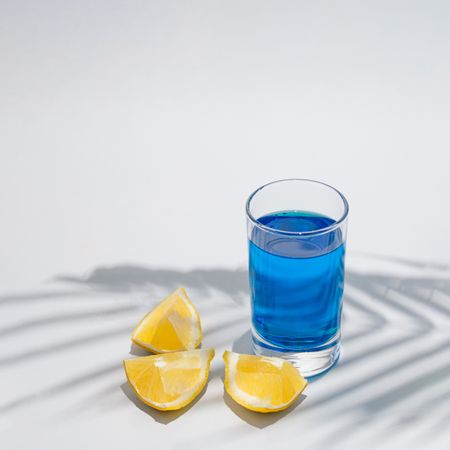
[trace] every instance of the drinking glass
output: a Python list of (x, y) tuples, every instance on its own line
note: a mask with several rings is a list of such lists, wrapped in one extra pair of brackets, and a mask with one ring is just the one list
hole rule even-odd
[(248, 199), (246, 206), (249, 247), (249, 272), (252, 310), (252, 333), (253, 349), (256, 354), (281, 357), (290, 361), (307, 377), (315, 376), (332, 367), (339, 358), (340, 350), (342, 299), (344, 284), (344, 267), (348, 204), (344, 196), (336, 189), (322, 182), (304, 179), (287, 179), (269, 183), (256, 190)]

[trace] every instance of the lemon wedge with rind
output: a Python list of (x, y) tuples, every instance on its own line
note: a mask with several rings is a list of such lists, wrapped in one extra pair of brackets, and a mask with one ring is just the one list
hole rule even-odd
[(248, 409), (253, 411), (265, 413), (280, 411), (289, 407), (306, 388), (307, 382), (292, 364), (280, 358), (238, 354), (233, 352), (225, 351), (223, 357), (225, 364), (225, 389), (235, 402)]
[(202, 391), (208, 380), (210, 365), (215, 353), (213, 349), (202, 349), (141, 357), (124, 361), (124, 367), (128, 382), (141, 401), (150, 406), (161, 411), (176, 410), (180, 409), (192, 402)]
[(202, 338), (202, 333), (200, 317), (196, 309), (183, 288), (179, 288), (163, 300), (154, 308), (150, 312), (146, 314), (138, 324), (132, 334), (132, 341), (138, 346), (154, 353), (162, 353), (196, 349), (200, 345)]

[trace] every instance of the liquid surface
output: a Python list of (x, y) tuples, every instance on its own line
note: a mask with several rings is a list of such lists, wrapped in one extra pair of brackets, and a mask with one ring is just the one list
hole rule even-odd
[[(269, 344), (290, 351), (309, 351), (326, 348), (327, 342), (333, 339), (339, 331), (344, 281), (344, 259), (345, 249), (339, 229), (320, 235), (309, 236), (293, 235), (263, 231), (255, 226), (249, 244), (249, 260), (250, 284), (252, 299), (252, 317), (254, 330)], [(285, 211), (260, 217), (258, 221), (262, 224), (280, 231), (301, 232), (319, 230), (336, 223), (332, 219), (312, 213), (297, 211)]]

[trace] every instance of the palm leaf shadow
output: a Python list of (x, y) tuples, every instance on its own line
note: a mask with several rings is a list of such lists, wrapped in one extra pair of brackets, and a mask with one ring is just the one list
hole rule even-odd
[(57, 275), (54, 281), (67, 282), (73, 284), (78, 284), (107, 291), (126, 292), (138, 289), (161, 287), (168, 290), (183, 286), (196, 289), (201, 292), (206, 292), (211, 289), (215, 289), (228, 295), (235, 300), (248, 292), (248, 278), (247, 271), (242, 269), (231, 270), (227, 269), (221, 269), (205, 270), (199, 269), (187, 271), (182, 271), (170, 269), (153, 269), (136, 265), (120, 265), (108, 267), (104, 266), (95, 269), (83, 278), (70, 275)]
[[(32, 331), (38, 334), (40, 329), (96, 318), (101, 319), (110, 316), (117, 316), (137, 309), (135, 302), (114, 308), (95, 306), (95, 298), (107, 298), (109, 293), (115, 293), (114, 297), (127, 298), (132, 290), (147, 293), (155, 288), (163, 288), (168, 291), (180, 285), (195, 289), (201, 293), (208, 294), (211, 289), (226, 293), (234, 307), (239, 306), (247, 291), (248, 278), (245, 270), (236, 269), (194, 270), (186, 272), (167, 269), (151, 269), (136, 265), (121, 265), (108, 268), (102, 267), (95, 269), (85, 277), (56, 275), (54, 281), (71, 285), (72, 289), (56, 290), (45, 290), (37, 292), (26, 292), (0, 296), (0, 305), (13, 304), (22, 309), (26, 319), (19, 323), (0, 328), (0, 335), (9, 338), (24, 332)], [(22, 365), (26, 366), (35, 361), (63, 352), (69, 352), (74, 349), (87, 347), (91, 344), (100, 340), (106, 340), (119, 335), (128, 335), (134, 324), (124, 326), (111, 326), (101, 331), (54, 342), (46, 345), (19, 352), (14, 352), (0, 359), (0, 370)], [(93, 373), (88, 371), (71, 379), (41, 390), (37, 389), (35, 393), (23, 397), (19, 395), (0, 406), (0, 415), (25, 407), (29, 402), (36, 403), (62, 394), (74, 386), (80, 386), (95, 378), (103, 378), (106, 384), (112, 371), (102, 369)], [(28, 302), (32, 302), (36, 310), (40, 302), (67, 300), (90, 299), (82, 311), (56, 314), (35, 318), (28, 314), (27, 307)], [(218, 324), (214, 327), (206, 330), (209, 334), (223, 333), (242, 322), (243, 318), (234, 318)], [(102, 389), (102, 395), (109, 395), (114, 389)], [(220, 315), (220, 311), (212, 311)]]
[[(434, 396), (432, 389), (427, 389), (427, 384), (444, 380), (450, 376), (450, 366), (434, 363), (428, 371), (429, 360), (438, 361), (450, 361), (450, 339), (449, 327), (442, 327), (442, 321), (450, 322), (448, 313), (450, 304), (450, 280), (446, 278), (434, 278), (394, 277), (386, 275), (357, 273), (348, 271), (345, 282), (362, 295), (361, 299), (353, 296), (350, 301), (355, 306), (368, 296), (372, 299), (370, 304), (365, 304), (366, 313), (368, 308), (373, 310), (376, 324), (372, 331), (379, 333), (386, 329), (398, 329), (398, 323), (390, 320), (388, 311), (390, 307), (401, 315), (402, 324), (410, 323), (412, 331), (395, 340), (386, 337), (378, 346), (365, 349), (343, 361), (341, 368), (351, 364), (362, 365), (369, 359), (373, 362), (379, 361), (380, 370), (376, 373), (351, 376), (345, 389), (341, 386), (324, 399), (313, 404), (309, 409), (326, 413), (330, 403), (340, 398), (341, 405), (352, 405), (339, 407), (333, 410), (333, 415), (345, 416), (349, 417), (348, 422), (321, 437), (318, 443), (318, 448), (331, 447), (345, 443), (351, 436), (357, 424), (351, 417), (358, 417), (359, 426), (373, 421), (381, 412), (396, 406), (397, 416), (392, 420), (398, 425), (385, 434), (392, 437), (394, 429), (400, 430), (403, 423), (407, 426), (411, 411), (408, 407), (402, 408), (402, 402), (410, 401), (417, 393), (428, 394), (422, 402), (429, 407), (416, 413), (415, 420), (425, 417), (430, 409), (437, 409), (449, 402), (448, 396)], [(401, 384), (394, 389), (387, 389), (383, 395), (375, 392), (366, 399), (352, 403), (352, 398), (357, 398), (356, 392), (361, 389), (368, 393), (372, 382), (379, 381), (400, 370), (407, 370), (411, 366), (408, 376), (402, 380)], [(386, 365), (383, 359), (385, 352), (390, 351), (395, 347), (399, 356), (396, 362)], [(430, 342), (429, 347), (421, 352), (410, 345), (412, 341)], [(436, 291), (446, 296), (444, 304), (433, 303), (433, 295)], [(357, 338), (365, 337), (370, 332), (359, 332)], [(437, 414), (431, 422), (439, 423), (441, 418)], [(439, 323), (434, 322), (439, 315)], [(380, 321), (380, 315), (386, 318)], [(343, 341), (345, 347), (345, 334)], [(399, 297), (400, 292), (404, 297)], [(436, 338), (439, 342), (436, 346)]]
[[(371, 326), (348, 339), (355, 342), (379, 332), (381, 338), (383, 330), (394, 326), (387, 311), (393, 309), (412, 325), (416, 332), (414, 336), (404, 336), (394, 341), (386, 340), (371, 348), (370, 352), (360, 352), (341, 361), (341, 366), (350, 365), (357, 367), (365, 364), (367, 360), (378, 361), (383, 368), (383, 356), (387, 350), (395, 348), (401, 353), (410, 339), (427, 339), (437, 332), (434, 318), (436, 314), (447, 318), (450, 302), (450, 281), (445, 278), (402, 278), (385, 275), (366, 274), (348, 270), (346, 276), (346, 282), (355, 291), (346, 295), (347, 304), (370, 319)], [(137, 265), (128, 264), (106, 267), (98, 267), (85, 276), (57, 275), (53, 280), (70, 285), (71, 289), (55, 293), (26, 293), (0, 297), (0, 303), (24, 303), (52, 299), (57, 302), (59, 298), (92, 298), (93, 293), (114, 293), (125, 297), (131, 292), (151, 292), (155, 289), (164, 289), (168, 291), (182, 285), (206, 294), (216, 290), (223, 293), (238, 307), (244, 306), (248, 296), (248, 273), (242, 269), (232, 270), (226, 269), (181, 271), (169, 269), (153, 269)], [(361, 415), (361, 420), (372, 420), (383, 405), (391, 407), (404, 401), (410, 394), (409, 388), (421, 384), (420, 374), (405, 381), (403, 388), (380, 397), (375, 395), (361, 403), (357, 403), (351, 407)], [(330, 403), (340, 398), (343, 404), (359, 389), (369, 387), (371, 382), (371, 376), (355, 375), (350, 379), (347, 388), (338, 387), (323, 401), (312, 402), (302, 414), (312, 410), (326, 414)], [(28, 328), (38, 329), (45, 326), (56, 325), (70, 319), (68, 315), (62, 315), (24, 322), (18, 330), (4, 328), (0, 333), (17, 333)], [(34, 401), (44, 400), (47, 395), (58, 395), (71, 387), (70, 380), (34, 395)], [(209, 333), (229, 334), (236, 321), (230, 320), (209, 330)], [(414, 355), (405, 353), (397, 366), (385, 367), (386, 371), (395, 370), (415, 362)], [(25, 401), (19, 398), (4, 407), (0, 407), (0, 413), (25, 406)], [(87, 310), (74, 316), (74, 320), (82, 320), (94, 313), (102, 317), (103, 312)], [(68, 342), (73, 347), (87, 345), (99, 336), (90, 336), (81, 342)], [(20, 354), (9, 358), (9, 363), (15, 364), (31, 355)], [(411, 300), (411, 306), (391, 294), (399, 291)], [(337, 433), (344, 442), (349, 433), (343, 426)], [(433, 301), (433, 294), (436, 290), (445, 301), (438, 304)], [(106, 331), (105, 337), (126, 331), (122, 328)], [(95, 376), (108, 382), (109, 371), (100, 372)], [(331, 446), (336, 435), (324, 438), (323, 444)], [(447, 350), (443, 347), (437, 347), (432, 351), (434, 356)], [(77, 381), (80, 385), (89, 378), (89, 371)], [(47, 351), (55, 353), (60, 352), (60, 347), (53, 345)], [(33, 357), (38, 358), (46, 357), (44, 350)], [(441, 399), (432, 398), (435, 402), (445, 401), (446, 396)], [(336, 413), (348, 413), (348, 411), (336, 409)], [(115, 313), (104, 309), (104, 315)], [(368, 295), (371, 299), (370, 304), (364, 300)], [(445, 376), (441, 372), (436, 377)], [(347, 340), (344, 334), (344, 347)]]

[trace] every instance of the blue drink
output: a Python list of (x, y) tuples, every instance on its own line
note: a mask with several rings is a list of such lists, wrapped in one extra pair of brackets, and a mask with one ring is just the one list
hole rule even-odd
[(340, 328), (344, 282), (344, 266), (348, 203), (341, 193), (327, 184), (305, 179), (289, 179), (269, 183), (256, 190), (249, 198), (246, 206), (249, 246), (249, 270), (252, 311), (252, 331), (253, 349), (256, 354), (285, 358), (294, 364), (306, 378), (319, 374), (333, 366), (340, 354)]
[[(254, 228), (249, 245), (249, 264), (253, 313), (252, 318), (254, 333), (260, 336), (259, 344), (268, 348), (274, 347), (287, 352), (305, 352), (319, 349), (323, 350), (335, 344), (334, 339), (339, 332), (344, 282), (344, 262), (345, 248), (339, 228), (327, 234), (311, 236), (302, 240), (266, 233), (258, 228)], [(257, 219), (261, 224), (276, 230), (292, 232), (300, 232), (320, 230), (333, 225), (335, 221), (327, 217), (302, 211), (287, 211), (266, 215)]]

